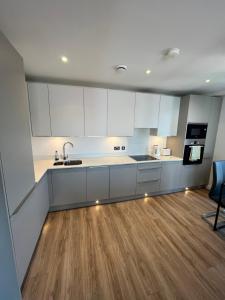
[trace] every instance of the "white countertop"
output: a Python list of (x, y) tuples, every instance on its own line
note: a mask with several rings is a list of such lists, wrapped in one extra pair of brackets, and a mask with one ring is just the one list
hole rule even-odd
[(130, 157), (128, 156), (108, 156), (104, 157), (78, 158), (82, 160), (82, 164), (80, 165), (64, 166), (66, 165), (54, 166), (54, 161), (49, 159), (43, 160), (45, 159), (39, 160), (34, 160), (34, 164), (35, 182), (38, 183), (43, 176), (49, 169), (76, 168), (80, 168), (96, 166), (100, 166), (128, 164), (147, 163), (152, 162), (173, 161), (182, 161), (182, 158), (175, 157), (173, 156), (161, 156), (157, 159), (159, 160), (141, 161), (136, 161)]

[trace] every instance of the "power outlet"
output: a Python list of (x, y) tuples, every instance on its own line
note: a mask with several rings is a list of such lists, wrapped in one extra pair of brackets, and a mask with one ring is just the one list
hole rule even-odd
[(125, 146), (121, 146), (121, 148), (123, 151), (127, 149), (126, 148)]
[(120, 150), (120, 146), (114, 146), (114, 151), (119, 151)]

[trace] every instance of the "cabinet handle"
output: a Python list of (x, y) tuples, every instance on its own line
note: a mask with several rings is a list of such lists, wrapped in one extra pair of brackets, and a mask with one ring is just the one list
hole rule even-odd
[(33, 186), (23, 199), (16, 208), (12, 214), (13, 217), (15, 214), (17, 214), (17, 213), (24, 204), (31, 194), (35, 188), (37, 184), (35, 183)]
[(138, 181), (138, 184), (152, 182), (156, 182), (160, 180), (160, 178), (158, 179), (148, 180), (142, 181)]
[(91, 166), (87, 168), (93, 169), (96, 168), (105, 168), (109, 166)]
[(143, 171), (150, 170), (154, 170), (161, 169), (161, 166), (157, 167), (159, 166), (155, 167), (143, 168), (137, 170), (139, 171)]

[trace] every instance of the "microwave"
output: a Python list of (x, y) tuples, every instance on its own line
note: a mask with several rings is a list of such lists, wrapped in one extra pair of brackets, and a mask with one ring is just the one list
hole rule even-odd
[(188, 123), (187, 128), (186, 135), (186, 139), (206, 139), (207, 131), (208, 124), (204, 123), (205, 124), (195, 123)]

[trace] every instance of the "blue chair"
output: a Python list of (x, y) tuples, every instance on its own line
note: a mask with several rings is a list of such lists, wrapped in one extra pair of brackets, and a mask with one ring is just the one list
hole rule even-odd
[(212, 225), (207, 219), (211, 217), (215, 216), (215, 220), (213, 226), (213, 230), (215, 231), (224, 227), (225, 227), (225, 222), (222, 222), (218, 223), (218, 218), (219, 216), (225, 219), (225, 211), (223, 208), (221, 211), (220, 207), (225, 208), (225, 160), (220, 160), (222, 161), (217, 161), (213, 162), (213, 182), (212, 187), (209, 193), (209, 195), (210, 199), (211, 199), (217, 203), (217, 210), (213, 212), (206, 213), (202, 216), (208, 223)]

